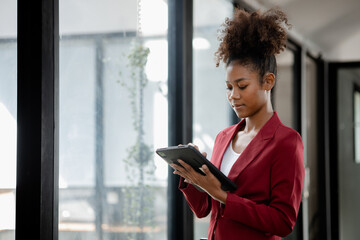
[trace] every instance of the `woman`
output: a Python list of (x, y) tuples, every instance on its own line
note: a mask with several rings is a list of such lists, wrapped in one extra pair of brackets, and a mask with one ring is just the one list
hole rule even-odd
[[(286, 48), (286, 36), (287, 17), (283, 12), (277, 9), (271, 9), (263, 13), (257, 12), (250, 14), (242, 10), (236, 10), (233, 20), (226, 19), (220, 40), (219, 50), (215, 53), (218, 67), (220, 60), (226, 64), (226, 88), (228, 101), (238, 117), (243, 119), (240, 123), (227, 128), (220, 132), (216, 138), (211, 159), (211, 162), (233, 181), (239, 187), (233, 192), (222, 190), (220, 183), (211, 173), (207, 167), (203, 164), (202, 169), (206, 176), (199, 174), (183, 161), (179, 160), (181, 166), (172, 165), (175, 174), (181, 175), (180, 188), (193, 212), (200, 218), (207, 216), (211, 211), (211, 217), (207, 239), (224, 240), (249, 239), (279, 239), (289, 234), (292, 230), (295, 224), (301, 200), (301, 195), (304, 177), (303, 146), (300, 135), (294, 130), (282, 124), (272, 106), (271, 99), (271, 90), (274, 86), (276, 81), (276, 55)], [(202, 188), (204, 192), (199, 191), (194, 186)]]

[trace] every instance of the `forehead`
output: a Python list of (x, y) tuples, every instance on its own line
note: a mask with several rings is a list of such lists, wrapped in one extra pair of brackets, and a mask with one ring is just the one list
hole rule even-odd
[(252, 67), (248, 65), (244, 65), (236, 63), (230, 63), (226, 68), (226, 81), (230, 81), (229, 82), (238, 80), (239, 79), (254, 80), (258, 80), (259, 76), (258, 72), (252, 69)]

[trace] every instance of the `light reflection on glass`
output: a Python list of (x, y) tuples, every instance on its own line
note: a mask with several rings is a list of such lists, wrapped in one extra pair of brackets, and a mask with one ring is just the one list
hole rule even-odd
[[(59, 240), (85, 239), (87, 240), (124, 239), (166, 240), (167, 185), (167, 164), (152, 153), (155, 148), (167, 146), (167, 73), (167, 5), (163, 0), (147, 1), (131, 1), (106, 0), (99, 2), (60, 0), (60, 7), (60, 92), (60, 145)], [(137, 66), (143, 59), (146, 63), (144, 68)], [(143, 55), (149, 48), (149, 55)], [(140, 18), (141, 26), (137, 25)]]
[(16, 181), (17, 132), (17, 1), (8, 0), (0, 1), (0, 240), (11, 240), (15, 239), (15, 203)]
[[(230, 2), (219, 0), (194, 0), (194, 34), (192, 43), (193, 49), (193, 141), (199, 148), (202, 152), (206, 152), (209, 160), (211, 159), (212, 151), (216, 135), (223, 129), (230, 126), (230, 108), (226, 98), (225, 83), (225, 68), (221, 64), (217, 69), (214, 58), (214, 55), (219, 45), (217, 34), (218, 29), (225, 19), (232, 15), (233, 8)], [(199, 239), (207, 236), (210, 214), (208, 217), (200, 219), (194, 216), (194, 239)]]
[(354, 137), (355, 155), (355, 161), (356, 163), (360, 163), (360, 91), (358, 90), (357, 89), (354, 93), (354, 133), (355, 139)]

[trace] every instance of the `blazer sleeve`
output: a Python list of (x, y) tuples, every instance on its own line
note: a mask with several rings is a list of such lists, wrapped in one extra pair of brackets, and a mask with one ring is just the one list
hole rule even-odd
[(211, 200), (209, 196), (206, 192), (201, 192), (194, 187), (193, 185), (185, 183), (183, 178), (181, 176), (179, 184), (179, 189), (183, 192), (184, 196), (188, 203), (190, 207), (197, 217), (200, 218), (206, 217), (210, 212), (211, 208)]
[[(194, 187), (193, 185), (185, 183), (183, 178), (181, 176), (179, 184), (179, 189), (183, 192), (184, 196), (192, 210), (198, 218), (202, 218), (207, 216), (210, 213), (212, 205), (212, 200), (210, 196), (205, 192), (201, 192)], [(212, 159), (214, 155), (214, 151), (216, 151), (216, 147), (218, 144), (219, 139), (222, 133), (221, 131), (216, 137), (213, 152)]]
[(288, 139), (274, 155), (271, 170), (271, 180), (270, 185), (271, 189), (270, 200), (269, 204), (257, 203), (248, 199), (243, 198), (233, 193), (228, 192), (226, 203), (220, 210), (221, 216), (238, 222), (266, 233), (283, 237), (290, 234), (295, 224), (301, 200), (304, 175), (303, 148), (302, 140), (297, 132)]

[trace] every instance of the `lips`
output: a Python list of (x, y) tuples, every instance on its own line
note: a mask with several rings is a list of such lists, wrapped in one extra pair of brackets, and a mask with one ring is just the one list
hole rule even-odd
[(246, 105), (242, 104), (232, 104), (232, 107), (235, 109), (240, 109), (244, 107)]

